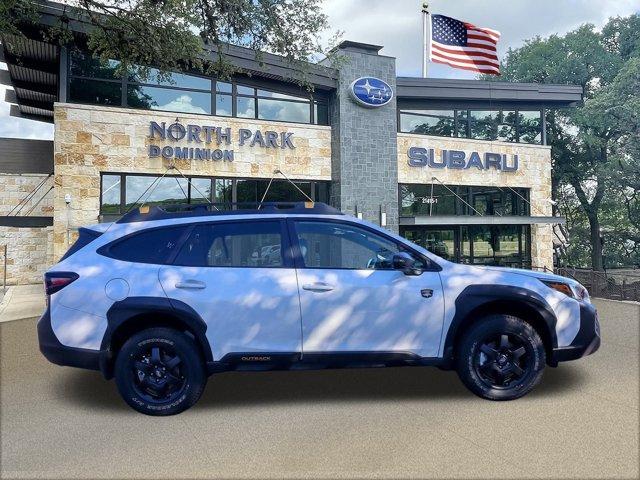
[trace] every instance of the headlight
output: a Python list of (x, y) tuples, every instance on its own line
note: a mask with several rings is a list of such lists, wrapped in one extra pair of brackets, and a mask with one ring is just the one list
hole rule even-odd
[(551, 288), (560, 292), (572, 298), (576, 298), (572, 289), (569, 284), (553, 281), (541, 281), (546, 285)]
[(590, 304), (590, 300), (588, 292), (585, 288), (580, 285), (571, 285), (566, 283), (555, 281), (545, 281), (541, 280), (545, 285), (566, 295), (577, 300), (586, 302)]

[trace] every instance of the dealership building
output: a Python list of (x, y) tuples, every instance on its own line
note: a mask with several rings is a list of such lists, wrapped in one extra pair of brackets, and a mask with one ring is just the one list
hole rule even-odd
[[(71, 20), (76, 42), (63, 47), (43, 42), (36, 32), (25, 30), (28, 40), (2, 36), (1, 58), (8, 70), (0, 72), (0, 82), (13, 88), (6, 93), (12, 115), (54, 124), (54, 141), (0, 139), (0, 244), (7, 243), (9, 283), (39, 281), (43, 270), (62, 255), (74, 239), (79, 226), (116, 219), (140, 201), (150, 204), (203, 203), (249, 203), (261, 201), (272, 178), (264, 201), (295, 201), (309, 199), (329, 203), (348, 213), (382, 225), (454, 262), (535, 268), (553, 267), (555, 228), (564, 219), (552, 215), (551, 186), (551, 150), (545, 135), (545, 109), (570, 108), (583, 100), (580, 86), (397, 77), (395, 58), (380, 54), (381, 46), (344, 41), (332, 51), (341, 58), (336, 69), (330, 59), (308, 66), (307, 80), (314, 86), (312, 94), (291, 80), (295, 73), (284, 59), (264, 52), (259, 63), (252, 51), (231, 45), (224, 49), (227, 59), (242, 70), (230, 80), (220, 80), (192, 72), (176, 73), (169, 79), (141, 75), (135, 68), (119, 76), (116, 60), (104, 65), (88, 55), (84, 46), (85, 23)], [(40, 21), (51, 26), (58, 19), (62, 6), (47, 2)]]

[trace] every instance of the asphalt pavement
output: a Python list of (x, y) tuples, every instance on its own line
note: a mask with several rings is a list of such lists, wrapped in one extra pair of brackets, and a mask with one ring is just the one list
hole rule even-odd
[(98, 373), (51, 365), (38, 353), (34, 318), (0, 323), (0, 478), (490, 478), (639, 478), (639, 341), (640, 305), (597, 300), (602, 325), (603, 345), (595, 355), (548, 370), (536, 390), (521, 400), (505, 403), (489, 402), (475, 397), (462, 386), (455, 373), (427, 367), (256, 373), (226, 373), (211, 377), (203, 397), (195, 407), (175, 417), (150, 418), (132, 411), (119, 397), (113, 381), (106, 382)]

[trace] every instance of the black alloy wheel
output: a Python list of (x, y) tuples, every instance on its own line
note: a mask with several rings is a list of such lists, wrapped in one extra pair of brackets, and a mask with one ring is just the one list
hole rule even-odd
[(115, 366), (115, 376), (118, 389), (123, 399), (135, 410), (148, 415), (172, 415), (182, 412), (196, 403), (203, 391), (207, 380), (204, 362), (200, 351), (193, 338), (180, 331), (169, 328), (160, 327), (144, 330), (135, 334), (125, 342), (117, 355)]
[(186, 369), (179, 355), (173, 349), (154, 346), (139, 353), (133, 358), (132, 369), (134, 389), (141, 397), (150, 402), (169, 402), (179, 397), (187, 382), (184, 374)]
[(541, 379), (546, 362), (545, 348), (540, 335), (530, 324), (519, 318), (508, 315), (490, 315), (473, 323), (458, 342), (456, 350), (456, 358), (458, 375), (466, 386), (474, 393), (483, 398), (493, 400), (512, 400), (523, 396), (533, 389)]
[(491, 388), (505, 389), (514, 383), (521, 382), (532, 370), (534, 352), (529, 343), (518, 335), (505, 333), (491, 337), (480, 342), (474, 358), (474, 367), (479, 377)]

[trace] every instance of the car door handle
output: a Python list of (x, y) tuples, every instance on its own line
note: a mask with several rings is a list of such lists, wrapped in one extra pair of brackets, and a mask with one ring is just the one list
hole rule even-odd
[(183, 282), (177, 282), (175, 285), (176, 288), (185, 289), (202, 289), (206, 288), (206, 284), (204, 282), (195, 280), (186, 280)]
[(331, 291), (335, 288), (334, 287), (328, 284), (320, 282), (309, 284), (305, 284), (301, 287), (305, 290), (316, 292), (326, 292)]

